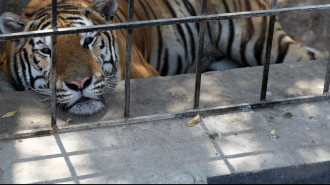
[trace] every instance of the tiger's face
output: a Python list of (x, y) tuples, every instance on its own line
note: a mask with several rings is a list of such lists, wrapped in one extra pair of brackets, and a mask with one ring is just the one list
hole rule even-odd
[[(81, 33), (57, 36), (56, 85), (57, 102), (59, 106), (65, 108), (69, 113), (81, 115), (91, 115), (99, 111), (104, 108), (103, 102), (106, 93), (111, 91), (116, 85), (116, 81), (120, 78), (120, 72), (117, 67), (119, 59), (116, 43), (116, 36), (114, 31)], [(16, 82), (18, 88), (25, 90), (32, 89), (50, 96), (51, 66), (52, 47), (51, 46), (51, 37), (38, 37), (34, 38), (22, 39), (12, 41), (11, 51), (13, 52), (11, 60), (11, 72)], [(111, 23), (112, 18), (118, 7), (117, 0), (96, 0), (87, 8), (78, 8), (71, 5), (63, 4), (59, 4), (58, 9), (57, 24), (59, 28), (88, 26)], [(5, 13), (0, 18), (0, 24), (2, 32), (7, 33), (11, 33), (21, 31), (29, 31), (51, 29), (51, 7), (47, 7), (42, 9), (35, 13), (31, 20), (27, 20), (11, 13)]]

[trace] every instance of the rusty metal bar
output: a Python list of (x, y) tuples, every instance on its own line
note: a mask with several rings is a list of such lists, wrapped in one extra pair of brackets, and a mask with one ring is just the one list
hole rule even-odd
[[(263, 75), (261, 91), (260, 101), (266, 101), (266, 97), (268, 81), (269, 73), (270, 62), (271, 52), (273, 40), (274, 28), (275, 20), (276, 16), (274, 15), (270, 17), (268, 30), (268, 34), (267, 41), (265, 58), (264, 65)], [(277, 0), (272, 0), (271, 8), (273, 9), (277, 9)]]
[(327, 92), (329, 92), (329, 88), (330, 76), (329, 72), (330, 70), (330, 52), (329, 55), (327, 67), (325, 79), (323, 94)]
[[(195, 109), (199, 109), (200, 93), (201, 82), (201, 78), (203, 59), (204, 40), (205, 34), (205, 22), (200, 22), (199, 25), (199, 43), (197, 59), (196, 72), (195, 85), (194, 104), (193, 108)], [(207, 0), (202, 0), (202, 7), (201, 14), (202, 16), (206, 16), (207, 14)]]
[(204, 16), (197, 16), (178, 18), (162, 19), (143, 21), (120, 23), (104, 25), (87, 26), (85, 27), (59, 28), (57, 32), (53, 32), (52, 30), (43, 30), (37, 31), (25, 32), (6, 34), (0, 34), (0, 41), (7, 40), (26, 38), (33, 37), (40, 37), (56, 35), (61, 35), (79, 33), (88, 32), (103, 31), (123, 29), (129, 29), (147, 27), (169, 25), (175, 24), (192, 23), (210, 21), (223, 20), (254, 17), (266, 16), (279, 15), (299, 13), (307, 12), (322, 11), (330, 10), (330, 4), (326, 5), (308, 6), (303, 7), (299, 7), (276, 9), (265, 10), (242, 12), (230, 13), (220, 14), (216, 14)]
[[(54, 127), (56, 126), (57, 109), (56, 104), (56, 99), (57, 101), (56, 94), (56, 62), (57, 48), (57, 44), (56, 35), (52, 35), (54, 36), (51, 36), (51, 45), (52, 43), (51, 50), (51, 82), (50, 86), (51, 90), (51, 126)], [(54, 34), (57, 30), (57, 0), (52, 0), (52, 29), (54, 32)]]
[[(130, 107), (130, 84), (131, 66), (131, 58), (132, 40), (132, 29), (128, 29), (127, 31), (126, 50), (126, 55), (125, 74), (125, 106), (124, 117), (127, 118), (129, 117)], [(128, 18), (127, 22), (133, 22), (133, 16), (134, 0), (129, 0), (128, 11)]]

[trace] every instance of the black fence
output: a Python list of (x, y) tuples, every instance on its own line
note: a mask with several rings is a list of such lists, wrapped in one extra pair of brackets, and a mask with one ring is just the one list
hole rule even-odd
[[(180, 18), (162, 19), (133, 22), (133, 14), (134, 0), (129, 0), (128, 13), (128, 21), (124, 23), (90, 26), (75, 28), (63, 28), (57, 29), (57, 18), (56, 14), (57, 0), (52, 0), (52, 29), (39, 31), (24, 32), (8, 34), (0, 34), (0, 41), (33, 37), (38, 37), (51, 36), (52, 49), (51, 62), (52, 65), (51, 70), (52, 80), (50, 86), (52, 90), (51, 103), (51, 120), (52, 127), (56, 126), (57, 109), (56, 108), (56, 51), (56, 36), (60, 35), (87, 32), (124, 29), (128, 29), (127, 34), (126, 52), (125, 95), (125, 110), (124, 117), (129, 119), (130, 105), (130, 75), (131, 57), (132, 35), (132, 29), (137, 28), (157, 26), (190, 23), (194, 23), (198, 22), (200, 27), (199, 34), (198, 62), (196, 68), (195, 90), (193, 110), (180, 113), (176, 113), (171, 115), (152, 115), (145, 118), (135, 118), (138, 120), (157, 120), (175, 117), (179, 117), (192, 115), (198, 113), (204, 114), (209, 113), (218, 113), (236, 110), (247, 106), (253, 108), (267, 107), (282, 104), (287, 104), (308, 101), (327, 99), (330, 97), (328, 96), (320, 95), (272, 101), (266, 101), (266, 95), (269, 72), (271, 50), (274, 30), (275, 16), (278, 15), (299, 13), (330, 10), (330, 4), (325, 5), (309, 6), (294, 8), (287, 8), (277, 9), (277, 0), (272, 0), (271, 6), (271, 10), (266, 10), (243, 12), (206, 15), (207, 4), (207, 0), (202, 0), (202, 14), (199, 16), (195, 16)], [(235, 19), (242, 18), (259, 17), (262, 16), (270, 16), (265, 58), (264, 69), (261, 90), (260, 103), (244, 104), (199, 110), (201, 79), (203, 52), (205, 29), (205, 22), (209, 21)], [(325, 76), (324, 93), (328, 92), (329, 88), (329, 83), (330, 55)]]

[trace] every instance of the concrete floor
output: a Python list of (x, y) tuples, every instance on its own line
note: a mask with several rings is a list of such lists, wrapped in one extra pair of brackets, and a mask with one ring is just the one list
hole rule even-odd
[[(53, 134), (46, 136), (0, 140), (0, 183), (195, 183), (207, 183), (207, 178), (218, 176), (226, 176), (250, 172), (255, 173), (262, 171), (287, 167), (293, 167), (326, 162), (330, 161), (330, 117), (328, 113), (330, 100), (272, 107), (260, 109), (244, 109), (226, 114), (202, 116), (200, 121), (194, 128), (185, 125), (192, 117), (148, 122)], [(191, 109), (192, 100), (191, 91), (194, 74), (179, 76), (132, 80), (132, 115), (137, 116), (182, 111)], [(201, 108), (208, 108), (215, 106), (256, 102), (259, 98), (260, 85), (262, 70), (261, 66), (220, 72), (205, 73), (202, 78)], [(326, 63), (325, 61), (313, 61), (304, 63), (271, 65), (270, 82), (267, 99), (271, 100), (321, 94)], [(12, 118), (0, 120), (0, 136), (28, 129), (45, 128), (50, 124), (49, 112), (34, 92), (28, 91), (9, 94), (0, 94), (0, 116), (15, 109), (20, 111)], [(70, 125), (96, 121), (122, 118), (123, 83), (121, 82), (115, 92), (108, 96), (117, 97), (108, 101), (108, 110), (91, 117), (75, 117), (59, 111), (59, 124), (65, 126), (65, 119), (69, 116), (75, 121)], [(283, 173), (281, 177), (299, 178), (299, 173), (295, 175)], [(321, 170), (314, 173), (305, 173), (304, 177), (312, 176), (323, 171)], [(219, 133), (219, 137), (212, 139), (208, 134)], [(156, 90), (153, 84), (163, 84)], [(269, 179), (269, 183), (279, 182)]]

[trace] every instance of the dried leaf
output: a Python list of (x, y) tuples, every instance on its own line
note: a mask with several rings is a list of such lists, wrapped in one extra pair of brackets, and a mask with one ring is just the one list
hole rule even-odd
[(272, 136), (274, 134), (275, 134), (275, 129), (271, 131)]
[(185, 125), (191, 127), (192, 127), (196, 125), (196, 122), (197, 124), (200, 120), (200, 116), (198, 113), (196, 117), (195, 117)]
[(10, 112), (6, 114), (2, 117), (1, 116), (2, 119), (11, 117), (15, 115), (18, 111), (13, 111), (11, 112)]

